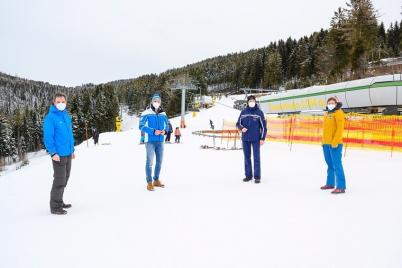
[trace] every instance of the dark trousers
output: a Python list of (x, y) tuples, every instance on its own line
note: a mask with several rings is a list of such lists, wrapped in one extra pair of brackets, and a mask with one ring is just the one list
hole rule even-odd
[(180, 140), (181, 136), (175, 136), (175, 143), (180, 143)]
[(254, 169), (254, 178), (256, 179), (260, 179), (261, 177), (261, 172), (260, 151), (260, 141), (246, 141), (242, 140), (244, 156), (245, 168), (245, 174), (246, 178), (251, 178), (253, 177), (253, 173), (251, 159), (251, 150), (253, 151)]
[(63, 198), (64, 190), (67, 184), (68, 180), (70, 176), (71, 166), (71, 155), (66, 157), (60, 157), (60, 162), (55, 162), (57, 161), (52, 160), (54, 173), (54, 178), (50, 196), (50, 206), (51, 210), (62, 208), (63, 204)]
[(172, 132), (168, 131), (166, 135), (165, 143), (166, 142), (170, 142)]

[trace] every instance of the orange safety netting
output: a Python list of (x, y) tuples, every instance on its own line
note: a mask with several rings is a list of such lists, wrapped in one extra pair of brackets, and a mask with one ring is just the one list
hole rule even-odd
[[(344, 148), (351, 147), (366, 149), (371, 149), (395, 151), (402, 151), (402, 116), (376, 115), (367, 115), (352, 113), (347, 113), (346, 118), (344, 136)], [(321, 144), (323, 121), (323, 116), (315, 115), (291, 115), (284, 117), (268, 117), (267, 122), (268, 132), (267, 139), (273, 141), (278, 141), (291, 143), (300, 143)], [(235, 131), (235, 123), (224, 120), (223, 125), (223, 131), (226, 132), (225, 138), (234, 137), (233, 133)]]

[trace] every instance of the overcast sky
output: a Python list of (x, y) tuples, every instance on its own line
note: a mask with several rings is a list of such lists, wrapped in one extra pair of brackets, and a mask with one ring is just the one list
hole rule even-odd
[[(247, 0), (243, 1), (231, 0), (202, 0), (198, 1), (182, 0), (0, 0), (0, 71), (9, 74), (56, 84), (72, 86), (90, 82), (98, 83), (121, 79), (130, 78), (149, 73), (159, 73), (171, 68), (178, 67), (211, 57), (266, 46), (269, 42), (290, 36), (297, 38), (323, 28), (327, 28), (334, 11), (340, 6), (345, 6), (345, 0)], [(401, 0), (372, 0), (386, 26), (392, 22), (401, 19)]]

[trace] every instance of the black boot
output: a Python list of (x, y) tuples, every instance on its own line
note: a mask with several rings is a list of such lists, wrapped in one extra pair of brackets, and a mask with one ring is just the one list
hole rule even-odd
[(252, 180), (252, 178), (249, 178), (247, 177), (243, 179), (244, 182), (248, 182)]
[(63, 204), (62, 208), (64, 209), (68, 209), (72, 207), (72, 205), (70, 204)]
[(63, 215), (67, 214), (67, 211), (61, 208), (57, 209), (53, 209), (51, 210), (51, 214), (59, 215)]
[(259, 184), (261, 179), (259, 177), (255, 177), (255, 183), (258, 184)]

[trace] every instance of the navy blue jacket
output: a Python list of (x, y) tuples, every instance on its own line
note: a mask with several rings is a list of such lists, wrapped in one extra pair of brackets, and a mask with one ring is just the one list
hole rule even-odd
[(49, 108), (49, 112), (45, 118), (43, 128), (44, 144), (48, 153), (52, 155), (57, 154), (60, 156), (70, 156), (74, 151), (74, 139), (73, 135), (72, 122), (70, 117), (66, 110), (60, 111), (53, 105)]
[(267, 134), (267, 130), (265, 117), (263, 112), (257, 105), (253, 108), (247, 106), (241, 113), (239, 117), (236, 125), (238, 129), (244, 128), (249, 129), (244, 133), (242, 133), (242, 139), (245, 141), (255, 142), (261, 140), (265, 140)]
[(155, 135), (155, 130), (164, 130), (166, 133), (169, 129), (168, 118), (165, 112), (161, 109), (155, 111), (152, 106), (151, 106), (142, 113), (140, 118), (139, 127), (140, 130), (145, 133), (144, 138), (144, 142), (164, 142), (164, 135)]

